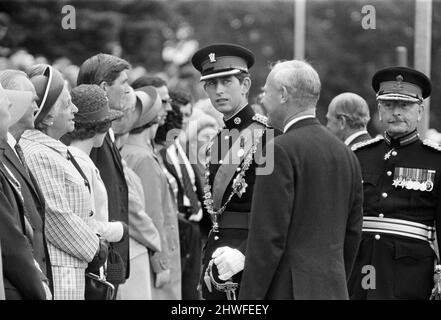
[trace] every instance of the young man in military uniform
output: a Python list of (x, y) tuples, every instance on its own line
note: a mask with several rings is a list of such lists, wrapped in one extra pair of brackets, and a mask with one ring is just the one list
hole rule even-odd
[(441, 150), (439, 146), (429, 141), (421, 141), (417, 131), (417, 125), (423, 115), (424, 110), (423, 99), (429, 97), (431, 90), (430, 80), (421, 72), (405, 67), (391, 67), (377, 71), (372, 80), (372, 86), (377, 94), (378, 108), (380, 120), (386, 127), (384, 135), (352, 146), (360, 162), (363, 176), (364, 201), (363, 238), (349, 284), (351, 299), (429, 299), (433, 285), (433, 280), (435, 253), (433, 249), (434, 227), (439, 240), (441, 228)]
[(248, 232), (248, 223), (256, 171), (256, 151), (261, 150), (262, 140), (269, 137), (265, 117), (255, 113), (248, 103), (248, 95), (251, 84), (249, 70), (254, 62), (254, 55), (249, 50), (237, 45), (229, 44), (213, 44), (198, 50), (192, 58), (193, 65), (202, 75), (200, 80), (204, 82), (204, 87), (214, 107), (224, 115), (225, 126), (211, 142), (207, 149), (207, 164), (204, 177), (204, 204), (212, 217), (213, 227), (209, 235), (203, 254), (203, 265), (200, 285), (202, 289), (202, 295), (204, 299), (235, 299), (238, 293), (238, 289), (244, 264), (246, 243)]

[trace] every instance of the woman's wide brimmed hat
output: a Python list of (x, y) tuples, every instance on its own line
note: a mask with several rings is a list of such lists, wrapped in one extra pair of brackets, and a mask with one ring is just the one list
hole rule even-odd
[(138, 119), (134, 124), (133, 128), (141, 127), (149, 123), (155, 119), (158, 115), (162, 108), (162, 103), (158, 93), (156, 89), (152, 86), (146, 86), (135, 89), (135, 93), (138, 101), (136, 102), (141, 104), (141, 113)]

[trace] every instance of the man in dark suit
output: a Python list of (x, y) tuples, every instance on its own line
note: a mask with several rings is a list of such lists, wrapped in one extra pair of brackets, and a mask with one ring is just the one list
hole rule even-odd
[[(25, 219), (23, 197), (20, 184), (10, 171), (0, 161), (0, 241), (2, 249), (2, 256), (3, 276), (6, 299), (10, 300), (23, 299), (51, 299), (51, 294), (48, 286), (43, 283), (46, 278), (34, 258), (32, 246), (30, 244), (29, 232), (32, 232), (29, 227), (25, 228)], [(0, 84), (0, 141), (6, 141), (10, 118), (8, 109), (11, 104), (3, 87)], [(0, 149), (0, 156), (3, 152)]]
[(268, 112), (270, 124), (284, 132), (267, 145), (266, 163), (274, 161), (274, 169), (271, 174), (263, 175), (257, 170), (251, 214), (251, 219), (240, 299), (348, 299), (347, 278), (351, 273), (361, 236), (362, 206), (362, 188), (360, 168), (355, 155), (340, 141), (318, 122), (315, 116), (316, 105), (320, 92), (320, 81), (317, 72), (306, 62), (293, 60), (276, 64), (268, 76), (264, 89), (263, 103)]
[[(128, 190), (121, 161), (120, 153), (115, 144), (115, 140), (114, 135), (120, 133), (124, 128), (126, 120), (125, 116), (122, 118), (112, 122), (112, 126), (105, 138), (102, 147), (92, 149), (90, 156), (97, 167), (100, 171), (102, 179), (106, 187), (108, 195), (109, 221), (121, 221), (128, 225)], [(110, 108), (124, 112), (130, 106), (122, 103), (130, 92), (131, 88), (128, 83), (128, 79), (126, 71), (130, 66), (128, 62), (115, 56), (100, 53), (84, 61), (80, 68), (77, 81), (77, 85), (84, 84), (98, 84), (107, 94)], [(119, 242), (111, 245), (117, 254), (122, 258), (125, 277), (121, 278), (115, 265), (115, 271), (108, 274), (107, 280), (115, 285), (117, 285), (125, 282), (129, 275), (129, 237), (125, 237)], [(108, 270), (112, 267), (108, 263)]]
[[(44, 231), (45, 215), (45, 205), (43, 196), (34, 177), (27, 167), (21, 150), (18, 141), (25, 130), (34, 128), (34, 112), (37, 108), (36, 101), (37, 97), (34, 86), (25, 73), (17, 70), (5, 70), (0, 73), (0, 82), (5, 89), (9, 89), (15, 91), (15, 96), (11, 98), (12, 106), (10, 110), (11, 118), (7, 141), (0, 141), (0, 160), (4, 163), (5, 167), (9, 169), (20, 184), (23, 197), (24, 207), (25, 225), (28, 229), (26, 234), (33, 248), (34, 257), (43, 273), (47, 278), (48, 285), (52, 288), (52, 274), (49, 254)], [(21, 100), (17, 96), (24, 97), (29, 96), (28, 100)]]
[(367, 140), (371, 138), (367, 130), (367, 125), (370, 119), (369, 107), (366, 101), (360, 96), (356, 94), (347, 92), (335, 96), (330, 103), (328, 108), (327, 119), (327, 128), (335, 135), (347, 145), (350, 147), (356, 143)]
[[(178, 186), (177, 199), (179, 214), (178, 218), (181, 255), (182, 285), (182, 300), (195, 300), (199, 299), (199, 294), (197, 290), (201, 268), (201, 255), (202, 239), (206, 240), (211, 225), (211, 221), (208, 213), (202, 205), (203, 201), (203, 191), (201, 181), (201, 175), (196, 164), (192, 164), (189, 159), (186, 152), (187, 148), (185, 133), (187, 129), (188, 119), (191, 115), (192, 108), (190, 95), (182, 91), (170, 91), (172, 111), (168, 112), (166, 120), (164, 124), (158, 128), (155, 139), (158, 144), (165, 145), (159, 152), (167, 169), (175, 178)], [(180, 131), (180, 134), (171, 141), (167, 141), (167, 134), (171, 132), (170, 130)]]

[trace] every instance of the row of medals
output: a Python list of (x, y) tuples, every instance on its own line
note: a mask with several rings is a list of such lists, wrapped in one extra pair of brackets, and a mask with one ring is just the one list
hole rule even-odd
[(432, 181), (428, 180), (429, 181), (418, 181), (412, 180), (408, 178), (406, 179), (402, 177), (398, 177), (398, 178), (393, 180), (393, 186), (398, 187), (405, 188), (409, 190), (410, 190), (428, 191), (429, 192), (433, 190), (434, 185)]

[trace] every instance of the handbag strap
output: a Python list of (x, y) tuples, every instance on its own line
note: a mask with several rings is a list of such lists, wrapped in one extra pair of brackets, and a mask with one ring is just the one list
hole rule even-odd
[(84, 182), (89, 191), (90, 194), (91, 192), (90, 185), (88, 180), (83, 171), (73, 156), (69, 150), (67, 150), (68, 160), (71, 161), (74, 166), (80, 174), (84, 180)]

